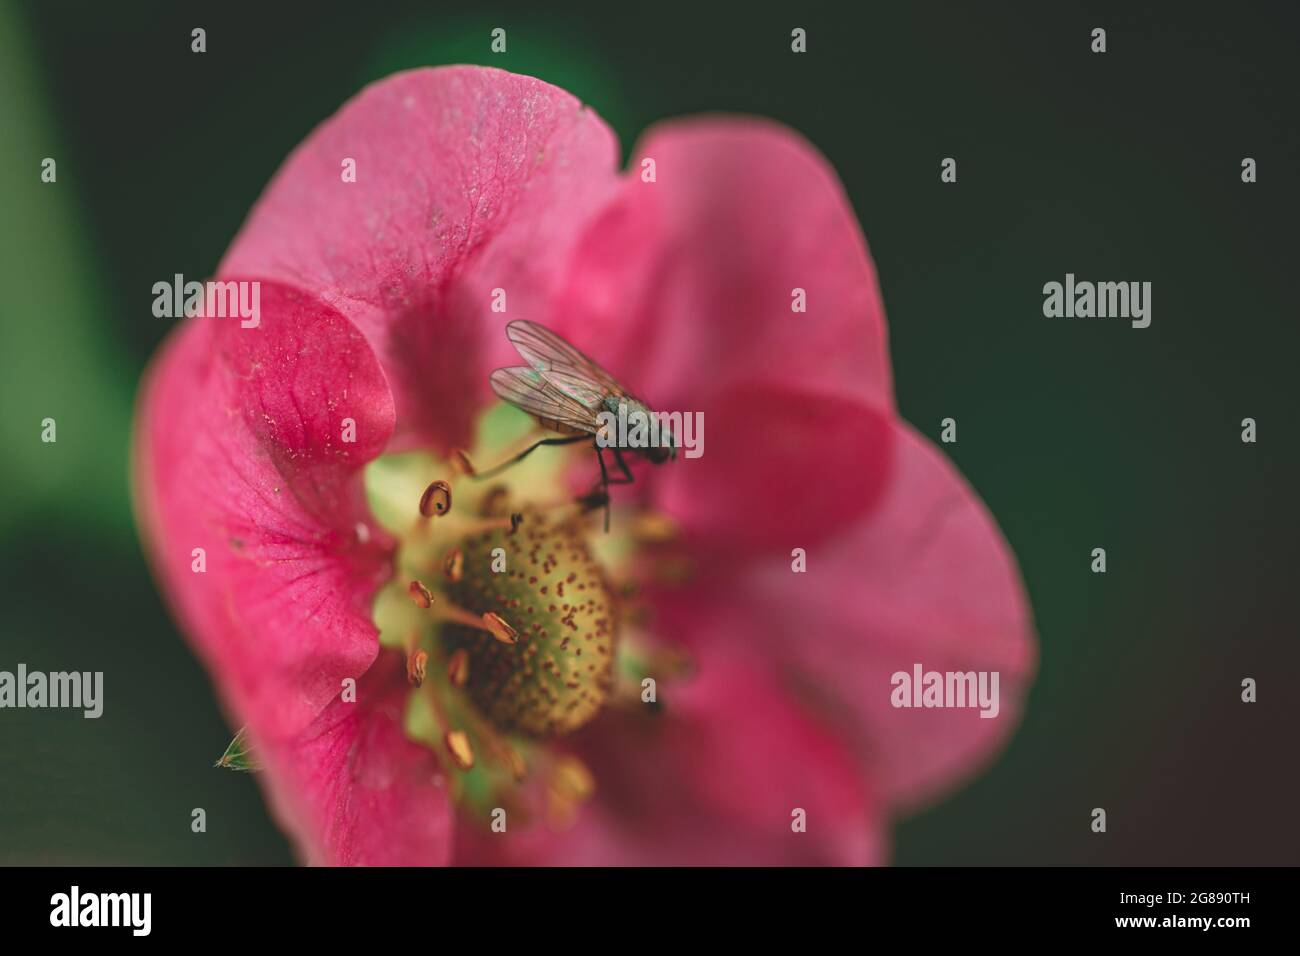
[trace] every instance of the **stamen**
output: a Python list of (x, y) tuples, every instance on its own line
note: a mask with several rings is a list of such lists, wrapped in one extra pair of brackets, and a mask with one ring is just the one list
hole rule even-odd
[(557, 759), (553, 765), (547, 781), (547, 811), (552, 826), (559, 829), (567, 829), (577, 822), (577, 808), (591, 796), (595, 788), (595, 782), (590, 772), (582, 762), (574, 757), (564, 755)]
[(572, 519), (604, 507), (608, 502), (608, 493), (599, 488), (589, 493), (575, 497), (569, 497), (554, 499), (534, 506), (530, 509), (546, 515), (555, 525), (562, 525)]
[(522, 757), (514, 747), (503, 738), (491, 722), (487, 720), (476, 710), (471, 709), (463, 713), (472, 726), (474, 738), (484, 750), (488, 761), (495, 767), (506, 770), (518, 782), (526, 778), (527, 768)]
[(462, 474), (473, 478), (477, 473), (475, 468), (465, 451), (461, 449), (452, 449), (452, 460), (458, 471)]
[(424, 685), (422, 691), (419, 695), (427, 707), (431, 718), (438, 728), (444, 730), (451, 725), (436, 681), (431, 681)]
[(580, 759), (566, 755), (557, 760), (549, 782), (552, 789), (560, 796), (570, 803), (579, 803), (585, 801), (595, 792), (595, 780), (590, 771)]
[(505, 503), (509, 495), (508, 489), (505, 485), (497, 484), (489, 488), (485, 493), (481, 501), (480, 512), (485, 517), (499, 516), (505, 514)]
[(408, 655), (407, 664), (407, 672), (408, 682), (415, 687), (420, 687), (425, 679), (428, 657), (427, 653), (421, 649), (417, 649)]
[(644, 544), (661, 544), (677, 539), (679, 532), (678, 525), (667, 515), (656, 512), (641, 512), (634, 517), (630, 524), (630, 532), (636, 542)]
[(468, 683), (470, 662), (468, 652), (465, 648), (459, 648), (452, 654), (448, 664), (448, 677), (453, 686), (462, 688)]
[(505, 530), (512, 535), (523, 522), (523, 516), (520, 512), (501, 516), (491, 516), (469, 521), (456, 525), (457, 532), (467, 537), (489, 533), (496, 530)]
[(432, 592), (422, 582), (417, 579), (410, 582), (408, 589), (412, 599), (417, 606), (426, 609), (432, 607), (434, 600)]
[(487, 629), (501, 643), (512, 645), (518, 642), (518, 632), (496, 612), (487, 612), (482, 615), (482, 620)]
[(440, 479), (433, 482), (426, 488), (420, 500), (419, 509), (422, 516), (427, 517), (446, 515), (450, 510), (452, 502), (452, 493), (450, 484)]
[(443, 600), (434, 612), (437, 619), (447, 621), (488, 632), (497, 640), (506, 644), (516, 644), (518, 639), (518, 631), (495, 612), (488, 612), (478, 615)]
[(466, 771), (474, 767), (474, 754), (468, 737), (463, 730), (451, 730), (444, 735), (444, 743), (453, 760), (459, 769)]
[(523, 758), (516, 749), (507, 744), (505, 747), (505, 754), (508, 767), (513, 777), (517, 782), (521, 782), (527, 778), (527, 766)]
[(463, 553), (460, 548), (453, 548), (445, 557), (443, 565), (444, 574), (451, 582), (458, 582), (463, 579), (464, 569), (464, 560)]

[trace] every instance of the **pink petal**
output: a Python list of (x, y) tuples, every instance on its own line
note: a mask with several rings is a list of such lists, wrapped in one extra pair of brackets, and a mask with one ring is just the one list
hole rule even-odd
[[(263, 282), (259, 328), (241, 328), (238, 319), (188, 319), (154, 361), (141, 392), (137, 420), (136, 499), (147, 550), (183, 628), (197, 646), (234, 713), (262, 740), (292, 736), (305, 728), (340, 690), (343, 677), (360, 677), (374, 660), (378, 644), (370, 613), (371, 595), (389, 572), (389, 544), (367, 518), (360, 469), (384, 448), (393, 430), (393, 403), (375, 357), (355, 328), (338, 313), (290, 289)], [(192, 571), (195, 548), (205, 549), (206, 572)], [(356, 442), (342, 441), (346, 418), (356, 421)]]
[[(401, 445), (430, 444), (438, 448), (468, 445), (473, 414), (489, 396), (486, 371), (516, 361), (501, 329), (510, 318), (545, 319), (545, 308), (579, 228), (615, 188), (616, 140), (605, 125), (568, 93), (532, 78), (484, 68), (450, 67), (401, 73), (364, 89), (293, 152), (262, 196), (218, 272), (279, 279), (334, 305), (361, 330), (377, 351), (395, 394)], [(505, 290), (507, 313), (493, 313), (493, 289)], [(356, 182), (342, 181), (342, 162), (356, 160)]]
[[(288, 288), (262, 283), (260, 327), (244, 330), (236, 319), (193, 318), (178, 329), (147, 375), (138, 406), (135, 495), (147, 550), (184, 629), (206, 661), (236, 725), (245, 725), (266, 768), (260, 777), (277, 815), (308, 861), (326, 863), (444, 863), (450, 854), (451, 810), (429, 751), (404, 739), (401, 710), (406, 685), (401, 661), (391, 654), (376, 664), (377, 635), (369, 614), (375, 588), (389, 575), (389, 546), (364, 507), (360, 469), (384, 448), (393, 430), (393, 402), (374, 356), (357, 330), (338, 313)], [(356, 703), (341, 699), (344, 678), (358, 678)], [(205, 549), (206, 571), (194, 572), (192, 548)], [(355, 442), (343, 441), (345, 418), (355, 421)]]
[(651, 505), (671, 515), (681, 526), (693, 559), (704, 561), (750, 561), (776, 551), (787, 553), (792, 541), (808, 548), (839, 532), (875, 507), (890, 475), (893, 457), (891, 420), (885, 413), (842, 395), (784, 385), (750, 382), (703, 393), (696, 403), (705, 424), (704, 455), (693, 460), (681, 455), (645, 477)]
[[(704, 455), (697, 459), (680, 459), (641, 485), (681, 524), (698, 551), (747, 556), (782, 544), (797, 532), (808, 545), (869, 511), (888, 471), (892, 399), (883, 307), (865, 242), (841, 185), (828, 165), (798, 134), (769, 122), (744, 118), (714, 118), (663, 123), (651, 130), (636, 155), (655, 159), (656, 182), (642, 182), (640, 158), (633, 161), (620, 193), (588, 230), (575, 253), (554, 313), (555, 327), (658, 409), (704, 415)], [(791, 312), (794, 288), (806, 291), (808, 312)]]
[(453, 812), (445, 790), (446, 782), (430, 749), (407, 739), (402, 728), (408, 689), (403, 661), (398, 653), (386, 649), (358, 685), (355, 703), (335, 699), (297, 739), (261, 750), (271, 805), (282, 825), (294, 838), (305, 861), (322, 865), (444, 865), (450, 861), (453, 837)]
[[(870, 407), (888, 411), (893, 405), (884, 316), (874, 270), (854, 213), (831, 167), (804, 139), (785, 127), (757, 119), (730, 117), (671, 121), (652, 128), (638, 149), (621, 191), (580, 242), (554, 315), (556, 330), (570, 336), (659, 409), (697, 409), (706, 390), (755, 379), (854, 397)], [(806, 290), (807, 312), (792, 312), (792, 289)], [(642, 158), (655, 159), (656, 182), (642, 182)]]
[[(790, 681), (804, 686), (872, 770), (872, 778), (888, 802), (909, 804), (933, 798), (986, 763), (1015, 727), (1035, 668), (1036, 651), (1030, 609), (1013, 554), (981, 501), (941, 453), (904, 423), (897, 424), (895, 471), (877, 507), (841, 539), (807, 553), (807, 573), (793, 574), (788, 558), (747, 573), (728, 596), (713, 595), (738, 613), (747, 607), (756, 651), (769, 655)], [(927, 671), (998, 671), (1000, 707), (997, 717), (981, 718), (977, 709), (895, 709), (891, 704), (891, 674), (910, 673), (917, 662)]]
[[(657, 717), (610, 712), (579, 737), (575, 746), (596, 777), (597, 792), (574, 829), (554, 835), (538, 828), (507, 836), (461, 831), (457, 862), (544, 863), (555, 865), (860, 865), (882, 861), (884, 836), (877, 806), (852, 759), (833, 734), (788, 695), (773, 672), (739, 643), (725, 638), (729, 622), (720, 618), (709, 622), (718, 637), (695, 654), (695, 675), (686, 681), (659, 684), (658, 694), (665, 711)], [(794, 811), (803, 810), (807, 832), (794, 832)]]

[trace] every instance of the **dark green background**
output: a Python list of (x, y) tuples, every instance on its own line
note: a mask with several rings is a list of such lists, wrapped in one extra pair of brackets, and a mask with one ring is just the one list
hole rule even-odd
[[(153, 2), (0, 5), (0, 242), (3, 639), (0, 668), (105, 670), (107, 711), (97, 722), (60, 710), (0, 712), (0, 862), (283, 863), (292, 859), (249, 776), (211, 769), (229, 737), (205, 676), (164, 612), (136, 544), (126, 490), (128, 425), (136, 380), (170, 323), (151, 316), (152, 284), (173, 274), (210, 275), (260, 190), (291, 148), (365, 83), (407, 66), (475, 61), (542, 77), (590, 102), (629, 146), (656, 119), (701, 111), (745, 111), (772, 117), (802, 131), (838, 169), (869, 239), (884, 289), (901, 412), (935, 439), (943, 416), (958, 419), (960, 443), (945, 448), (990, 506), (1020, 559), (1040, 629), (1041, 666), (1024, 721), (1006, 753), (976, 782), (895, 828), (897, 863), (1300, 863), (1296, 758), (1295, 445), (1297, 28), (1285, 5), (1141, 11), (1070, 4), (859, 4), (841, 11), (792, 3), (768, 11), (603, 3), (566, 16), (499, 4), (464, 13), (426, 3), (202, 5)], [(1082, 278), (1153, 282), (1153, 325), (1043, 318), (1041, 286), (1069, 271)], [(958, 185), (938, 182), (943, 156), (958, 158)], [(489, 30), (508, 29), (509, 53), (489, 54)], [(1109, 53), (1088, 52), (1092, 27), (1108, 28)], [(39, 183), (40, 159), (58, 159), (58, 185)], [(789, 30), (808, 29), (809, 53), (789, 53)], [(1089, 574), (1089, 551), (1107, 548), (1109, 573)], [(1239, 442), (1242, 417), (1259, 420), (1259, 444)], [(1238, 701), (1243, 676), (1259, 680), (1259, 703)], [(1258, 159), (1259, 183), (1240, 183), (1241, 157)], [(208, 834), (191, 834), (189, 809), (207, 808)], [(191, 27), (208, 29), (208, 53), (190, 54)], [(58, 444), (39, 443), (39, 421), (58, 419)], [(1091, 834), (1089, 811), (1106, 807), (1110, 832)]]

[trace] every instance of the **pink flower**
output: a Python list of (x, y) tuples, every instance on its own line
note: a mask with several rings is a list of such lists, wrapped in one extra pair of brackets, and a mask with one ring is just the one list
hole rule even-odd
[[(1034, 664), (1033, 626), (1013, 556), (980, 501), (939, 452), (896, 416), (879, 291), (865, 243), (841, 187), (825, 161), (791, 130), (755, 119), (713, 118), (657, 125), (621, 176), (612, 132), (567, 93), (533, 79), (475, 67), (406, 72), (369, 87), (309, 136), (280, 169), (217, 271), (222, 280), (260, 281), (260, 320), (187, 318), (156, 357), (141, 391), (135, 462), (139, 520), (162, 586), (211, 675), (234, 725), (248, 728), (273, 812), (310, 863), (871, 863), (885, 859), (890, 815), (939, 795), (984, 764), (1013, 728)], [(479, 417), (494, 401), (486, 380), (492, 368), (519, 363), (502, 329), (514, 317), (540, 321), (594, 357), (657, 408), (703, 412), (707, 453), (654, 468), (636, 465), (637, 483), (614, 491), (614, 533), (602, 536), (598, 515), (566, 524), (541, 509), (591, 485), (591, 450), (543, 449), (502, 478), (512, 509), (526, 512), (519, 539), (495, 529), (480, 485), (456, 475), (454, 449), (489, 455)], [(603, 628), (574, 685), (595, 710), (571, 734), (524, 732), (500, 713), (537, 714), (524, 670), (533, 612), (542, 623), (569, 560), (586, 576), (593, 616), (574, 628)], [(524, 603), (471, 606), (497, 582), (466, 536), (460, 585), (428, 557), (455, 544), (454, 526), (562, 552), (559, 571), (510, 579)], [(998, 672), (1001, 708), (992, 720), (971, 709), (894, 707), (891, 674), (925, 670)], [(448, 519), (380, 514), (403, 461), (455, 488)], [(455, 605), (476, 615), (499, 605), (527, 631), (516, 646), (435, 618)], [(430, 612), (399, 601), (412, 567), (435, 594)], [(425, 649), (430, 676), (417, 691), (409, 683), (403, 654)], [(470, 650), (467, 686), (451, 681), (453, 635)], [(516, 683), (480, 688), (493, 666)], [(645, 704), (644, 678), (654, 678), (658, 708)], [(792, 312), (794, 289), (805, 290), (807, 312)], [(806, 554), (806, 573), (793, 571), (795, 548)]]

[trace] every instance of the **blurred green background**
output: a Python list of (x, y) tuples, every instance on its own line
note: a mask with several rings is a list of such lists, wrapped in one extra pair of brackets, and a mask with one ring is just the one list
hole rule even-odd
[[(937, 440), (942, 417), (957, 418), (960, 443), (944, 447), (992, 509), (1020, 559), (1041, 633), (1041, 667), (1024, 722), (1004, 755), (979, 780), (895, 828), (896, 863), (1182, 864), (1298, 862), (1295, 576), (1297, 92), (1296, 21), (1283, 6), (1154, 12), (1079, 4), (907, 4), (831, 9), (596, 4), (565, 15), (526, 5), (339, 4), (0, 3), (0, 332), (3, 462), (0, 569), (5, 604), (0, 668), (105, 670), (107, 711), (95, 722), (66, 711), (0, 713), (0, 862), (287, 863), (292, 858), (249, 776), (211, 769), (230, 737), (206, 678), (168, 618), (142, 560), (130, 517), (126, 481), (130, 409), (140, 372), (171, 323), (151, 316), (152, 283), (175, 274), (209, 276), (259, 192), (290, 149), (366, 82), (410, 66), (472, 61), (538, 76), (578, 94), (612, 124), (627, 151), (643, 129), (661, 118), (702, 111), (744, 111), (776, 118), (803, 132), (838, 169), (873, 248), (890, 320), (896, 386), (903, 415)], [(1043, 319), (1041, 285), (1064, 276), (1153, 282), (1153, 325)], [(958, 158), (958, 185), (939, 184), (939, 161)], [(190, 807), (207, 808), (207, 836), (190, 834)], [(807, 28), (809, 53), (789, 53), (791, 27)], [(1242, 417), (1259, 420), (1259, 444), (1239, 442)], [(1259, 183), (1240, 183), (1241, 157), (1258, 159)], [(1109, 573), (1089, 574), (1089, 552), (1106, 547)], [(509, 53), (489, 53), (489, 31), (506, 27)], [(1108, 29), (1108, 53), (1088, 52), (1092, 27)], [(1259, 680), (1259, 703), (1239, 703), (1244, 676)], [(1110, 832), (1091, 834), (1089, 811), (1106, 807)], [(58, 159), (57, 185), (38, 181), (45, 156)], [(40, 421), (57, 418), (58, 444), (40, 443)], [(192, 27), (206, 27), (208, 53), (190, 53)]]

